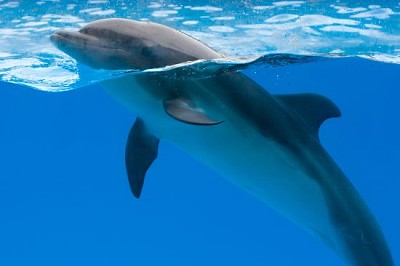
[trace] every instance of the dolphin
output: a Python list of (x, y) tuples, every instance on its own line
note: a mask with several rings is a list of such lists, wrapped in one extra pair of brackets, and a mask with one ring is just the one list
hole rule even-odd
[[(333, 102), (321, 95), (313, 94), (272, 95), (254, 81), (239, 72), (224, 72), (202, 79), (183, 77), (176, 79), (160, 73), (124, 76), (104, 81), (100, 84), (135, 114), (137, 118), (129, 133), (126, 148), (125, 161), (130, 188), (135, 197), (140, 197), (146, 172), (157, 157), (160, 139), (173, 143), (235, 184), (247, 191), (321, 240), (332, 249), (350, 265), (361, 266), (392, 266), (393, 262), (389, 249), (379, 225), (363, 200), (341, 170), (320, 144), (318, 133), (319, 127), (326, 119), (341, 116), (340, 110)], [(51, 35), (50, 39), (58, 48), (82, 63), (97, 69), (144, 69), (161, 67), (201, 59), (210, 60), (224, 57), (203, 43), (181, 32), (161, 24), (123, 19), (105, 19), (90, 23), (76, 32), (60, 30)]]

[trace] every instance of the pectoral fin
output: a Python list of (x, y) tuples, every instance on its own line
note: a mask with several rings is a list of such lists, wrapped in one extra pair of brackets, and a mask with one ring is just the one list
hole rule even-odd
[(216, 125), (221, 123), (224, 121), (216, 121), (209, 118), (205, 112), (201, 109), (194, 106), (193, 102), (187, 99), (183, 98), (173, 98), (175, 99), (164, 100), (163, 104), (165, 112), (170, 116), (175, 119), (181, 122), (194, 125), (202, 125), (206, 126), (211, 125)]
[(136, 198), (139, 198), (142, 190), (143, 185), (146, 172), (157, 157), (158, 153), (159, 139), (152, 135), (147, 132), (143, 121), (139, 118), (137, 118), (129, 133), (129, 134), (126, 146), (125, 157), (126, 168), (130, 187), (132, 192)]

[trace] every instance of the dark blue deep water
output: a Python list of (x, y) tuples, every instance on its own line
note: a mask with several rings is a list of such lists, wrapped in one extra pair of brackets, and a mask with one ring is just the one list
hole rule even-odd
[[(140, 201), (131, 196), (125, 172), (124, 157), (126, 137), (136, 117), (117, 102), (99, 86), (95, 84), (59, 93), (40, 91), (24, 85), (28, 83), (34, 87), (46, 90), (46, 77), (34, 86), (26, 76), (16, 76), (10, 81), (6, 75), (10, 69), (0, 60), (0, 116), (0, 265), (136, 265), (140, 266), (177, 265), (203, 266), (208, 265), (318, 265), (331, 266), (346, 265), (333, 252), (319, 241), (269, 208), (260, 201), (230, 183), (169, 143), (161, 142), (158, 159), (149, 170)], [(256, 65), (242, 71), (272, 93), (314, 92), (328, 97), (338, 105), (342, 112), (342, 118), (327, 120), (320, 129), (320, 141), (364, 198), (380, 224), (397, 265), (400, 261), (400, 86), (400, 66), (398, 62), (398, 46), (387, 45), (367, 54), (384, 53), (397, 62), (376, 61), (353, 57), (334, 59), (275, 67)], [(229, 38), (229, 28), (222, 28), (225, 38)], [(347, 55), (360, 55), (363, 51), (358, 51)], [(3, 59), (11, 57), (3, 52)], [(201, 40), (207, 42), (207, 35)], [(11, 58), (18, 59), (18, 53)]]
[[(124, 151), (127, 134), (135, 118), (130, 112), (116, 102), (97, 85), (63, 93), (46, 93), (2, 82), (0, 92), (1, 129), (0, 203), (1, 215), (0, 265), (251, 265), (344, 265), (333, 253), (318, 241), (264, 205), (168, 143), (161, 143), (158, 159), (149, 171), (141, 200), (132, 198), (125, 175)], [(382, 227), (396, 260), (400, 259), (400, 216), (398, 211), (400, 184), (399, 158), (400, 154), (399, 99), (399, 66), (351, 58), (335, 61), (248, 71), (249, 75), (271, 92), (277, 93), (296, 92), (316, 92), (331, 98), (342, 109), (342, 118), (329, 120), (321, 128), (320, 137), (323, 144), (342, 168), (372, 209)]]

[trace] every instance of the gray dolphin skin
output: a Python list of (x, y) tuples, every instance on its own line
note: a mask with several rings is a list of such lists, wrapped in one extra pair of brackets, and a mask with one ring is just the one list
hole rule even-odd
[[(255, 196), (280, 213), (320, 239), (346, 261), (348, 265), (365, 266), (394, 266), (390, 252), (378, 223), (354, 187), (321, 145), (318, 136), (318, 129), (326, 119), (340, 116), (340, 111), (328, 98), (314, 94), (272, 95), (252, 80), (239, 72), (226, 72), (202, 79), (186, 78), (173, 79), (159, 73), (131, 75), (104, 81), (101, 85), (116, 98), (128, 107), (137, 117), (128, 137), (125, 157), (129, 183), (133, 194), (140, 197), (146, 172), (157, 157), (159, 141), (163, 140), (173, 143), (232, 182)], [(143, 69), (160, 67), (200, 59), (217, 59), (223, 56), (204, 44), (179, 31), (160, 24), (123, 19), (106, 19), (93, 22), (76, 32), (58, 31), (51, 36), (51, 41), (60, 49), (80, 62), (97, 69)]]

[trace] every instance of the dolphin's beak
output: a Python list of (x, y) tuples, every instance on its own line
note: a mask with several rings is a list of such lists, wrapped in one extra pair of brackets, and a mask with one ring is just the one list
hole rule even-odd
[(79, 32), (67, 31), (63, 30), (59, 30), (54, 33), (50, 37), (51, 42), (59, 49), (65, 53), (72, 57), (78, 61), (98, 69), (96, 61), (96, 52), (99, 48), (99, 41), (97, 38), (83, 34)]
[(134, 64), (134, 60), (126, 50), (113, 47), (110, 43), (102, 41), (102, 40), (96, 37), (78, 32), (71, 31), (59, 30), (50, 36), (51, 42), (59, 49), (78, 61), (96, 69), (133, 69)]
[(59, 30), (50, 36), (50, 39), (59, 49), (64, 50), (65, 48), (74, 49), (86, 49), (90, 47), (90, 46), (94, 46), (98, 43), (98, 39), (95, 37), (83, 34), (79, 32), (67, 31), (63, 30)]
[(55, 33), (50, 36), (50, 39), (53, 44), (57, 47), (61, 46), (62, 44), (66, 42), (66, 40), (63, 36), (63, 33), (66, 33), (66, 31), (56, 31)]
[(53, 41), (53, 40), (57, 40), (61, 38), (68, 38), (68, 37), (73, 35), (77, 35), (80, 33), (78, 32), (72, 32), (64, 30), (59, 30), (55, 32), (51, 35), (50, 39)]

